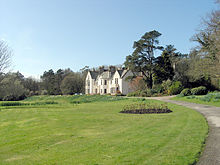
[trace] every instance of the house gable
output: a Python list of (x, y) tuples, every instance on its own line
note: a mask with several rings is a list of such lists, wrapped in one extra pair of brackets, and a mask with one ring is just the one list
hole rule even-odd
[(86, 80), (92, 79), (92, 77), (90, 71), (88, 71), (86, 78)]

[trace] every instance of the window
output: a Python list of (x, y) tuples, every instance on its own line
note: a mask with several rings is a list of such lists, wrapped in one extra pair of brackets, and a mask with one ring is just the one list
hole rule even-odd
[(101, 86), (102, 84), (102, 79), (101, 81)]
[(115, 84), (118, 84), (118, 78), (115, 78)]
[(104, 85), (107, 85), (107, 80), (104, 80)]
[(87, 94), (90, 94), (90, 89), (87, 89)]
[(106, 94), (107, 93), (107, 89), (104, 89), (104, 93)]

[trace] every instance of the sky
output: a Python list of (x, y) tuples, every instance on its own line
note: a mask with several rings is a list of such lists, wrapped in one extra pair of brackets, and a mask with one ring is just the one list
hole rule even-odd
[(55, 70), (69, 68), (74, 71), (78, 71), (85, 66), (89, 66), (91, 68), (103, 65), (112, 65), (123, 64), (127, 55), (133, 54), (133, 42), (139, 40), (144, 33), (154, 30), (158, 31), (162, 34), (159, 40), (161, 45), (174, 45), (177, 50), (182, 53), (189, 53), (191, 49), (196, 46), (196, 43), (191, 42), (190, 39), (197, 31), (201, 25), (201, 19), (217, 6), (213, 0), (0, 0), (0, 39), (5, 41), (13, 49), (12, 64), (11, 71), (18, 71), (27, 77), (38, 77), (50, 69)]

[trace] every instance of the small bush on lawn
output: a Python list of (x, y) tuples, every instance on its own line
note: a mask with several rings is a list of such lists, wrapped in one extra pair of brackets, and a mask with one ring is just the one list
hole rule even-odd
[(191, 91), (192, 95), (203, 95), (207, 94), (207, 90), (206, 87), (202, 86), (199, 87), (190, 89), (192, 90)]
[(180, 94), (183, 96), (190, 96), (191, 94), (191, 92), (189, 88), (186, 88), (182, 90)]
[(175, 81), (177, 82), (173, 82), (173, 83), (168, 90), (168, 94), (171, 95), (179, 94), (183, 88), (181, 82), (179, 81)]

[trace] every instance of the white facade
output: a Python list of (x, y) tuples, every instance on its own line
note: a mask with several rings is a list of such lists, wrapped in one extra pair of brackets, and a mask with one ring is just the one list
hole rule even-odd
[(132, 90), (129, 86), (129, 80), (125, 79), (129, 76), (133, 76), (135, 74), (129, 70), (118, 70), (114, 71), (106, 70), (102, 72), (101, 73), (96, 71), (88, 71), (88, 73), (86, 77), (85, 93), (88, 94), (115, 94), (120, 93), (124, 95), (129, 94), (127, 93), (132, 92)]

